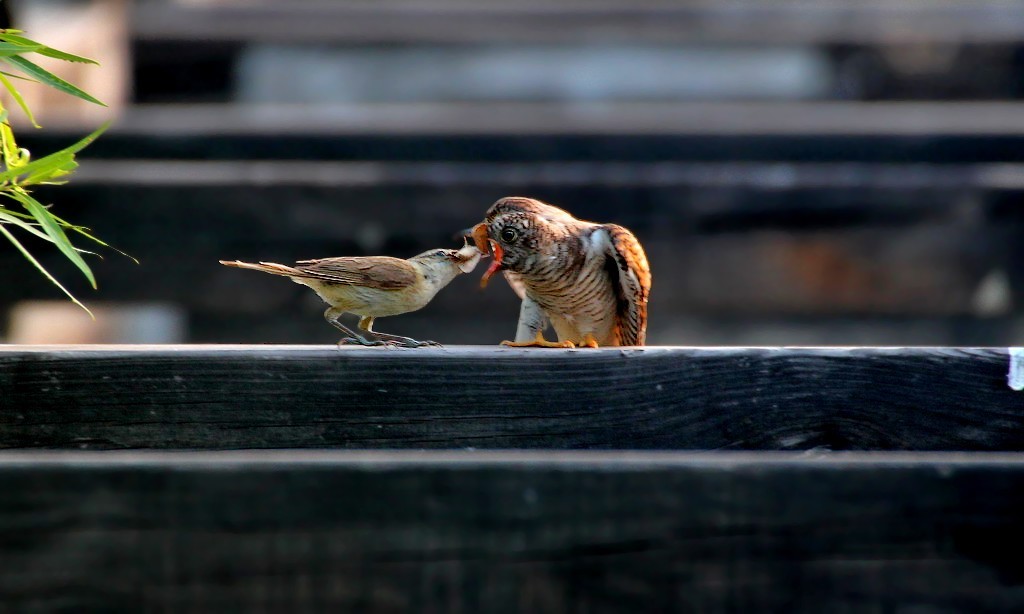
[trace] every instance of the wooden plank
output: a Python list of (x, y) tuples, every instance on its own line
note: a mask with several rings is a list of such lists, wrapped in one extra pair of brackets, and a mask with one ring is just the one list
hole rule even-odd
[(537, 453), (286, 453), (104, 453), (0, 454), (0, 566), (0, 600), (13, 610), (336, 611), (441, 611), (512, 612), (729, 610), (815, 612), (899, 610), (1016, 611), (1024, 607), (1017, 553), (1024, 542), (1024, 462), (1019, 455), (926, 454), (922, 455), (625, 454)]
[[(221, 162), (208, 164), (97, 161), (95, 174), (53, 190), (39, 189), (39, 198), (76, 212), (75, 221), (94, 229), (107, 241), (140, 259), (141, 265), (114, 255), (94, 264), (102, 286), (98, 295), (59, 254), (41, 244), (41, 261), (80, 295), (110, 301), (169, 301), (203, 314), (295, 313), (299, 318), (315, 317), (319, 302), (308, 290), (270, 277), (224, 269), (215, 263), (221, 259), (289, 261), (325, 256), (383, 254), (407, 257), (435, 247), (456, 244), (452, 235), (480, 220), (487, 206), (500, 196), (525, 193), (561, 205), (582, 218), (620, 223), (632, 229), (645, 245), (656, 278), (651, 308), (663, 322), (694, 315), (970, 315), (979, 313), (977, 296), (990, 276), (1014, 280), (1021, 263), (1008, 257), (1020, 227), (1019, 213), (993, 214), (992, 199), (1019, 197), (1024, 168), (1017, 165), (837, 165), (641, 163), (317, 163)], [(476, 292), (473, 275), (457, 280), (427, 311), (437, 316), (428, 329), (408, 333), (426, 336), (463, 325), (449, 314), (501, 313), (501, 318), (514, 321), (515, 300), (502, 288)], [(55, 298), (55, 289), (14, 252), (0, 258), (10, 281), (0, 293), (0, 307), (17, 300)], [(224, 337), (216, 341), (264, 341), (263, 337)], [(1006, 312), (1012, 304), (1008, 297), (995, 312)]]
[(325, 346), (5, 346), (0, 352), (0, 448), (364, 448), (741, 449), (1024, 450), (1024, 423), (1020, 393), (1008, 388), (1009, 357), (1006, 349), (908, 348), (793, 349), (771, 348), (649, 348), (582, 351), (460, 346), (412, 351)]
[[(664, 186), (711, 189), (716, 188), (774, 191), (791, 190), (842, 191), (846, 190), (911, 191), (927, 190), (1024, 191), (1024, 164), (1008, 162), (950, 165), (919, 162), (890, 163), (842, 162), (711, 162), (668, 160), (660, 162), (620, 161), (385, 161), (259, 160), (154, 160), (144, 159), (91, 159), (74, 173), (74, 184), (176, 187), (303, 187), (338, 188), (404, 186), (450, 187), (491, 186), (513, 189), (517, 186)], [(916, 200), (901, 203), (913, 207), (928, 206)], [(828, 201), (817, 204), (824, 209), (831, 205)]]
[[(807, 317), (776, 317), (720, 314), (698, 315), (681, 314), (654, 319), (649, 323), (648, 338), (654, 345), (687, 346), (961, 346), (975, 347), (996, 346), (1009, 340), (1024, 339), (1024, 317), (1018, 315), (977, 317), (835, 316)], [(283, 309), (258, 313), (237, 313), (189, 312), (187, 340), (194, 343), (318, 344), (334, 342), (336, 334), (319, 319), (312, 305), (305, 309)], [(502, 291), (502, 296), (484, 311), (457, 318), (448, 317), (448, 301), (436, 304), (435, 308), (382, 321), (383, 329), (405, 335), (427, 335), (448, 345), (494, 345), (513, 335), (519, 307)]]
[(920, 43), (964, 43), (1017, 42), (1024, 33), (1024, 18), (1014, 4), (990, 0), (856, 2), (851, 0), (834, 0), (829, 2), (709, 0), (672, 1), (646, 0), (630, 3), (565, 1), (553, 2), (334, 2), (290, 2), (287, 7), (271, 2), (219, 4), (143, 3), (134, 11), (133, 28), (136, 38), (144, 40), (232, 40), (254, 42), (341, 43), (493, 43), (498, 42), (581, 43), (630, 41), (745, 44)]
[[(401, 103), (304, 105), (298, 113), (294, 105), (236, 104), (139, 105), (128, 108), (123, 118), (95, 144), (122, 134), (155, 135), (174, 140), (187, 136), (247, 135), (329, 137), (372, 135), (405, 136), (450, 135), (469, 136), (492, 135), (613, 135), (806, 136), (828, 135), (929, 137), (940, 136), (976, 136), (1003, 137), (1024, 135), (1024, 104), (1016, 102), (874, 102), (818, 101), (786, 102), (674, 101), (668, 102), (553, 103), (549, 102), (468, 103)], [(47, 126), (49, 134), (63, 128), (56, 123)], [(490, 152), (475, 151), (477, 156)]]

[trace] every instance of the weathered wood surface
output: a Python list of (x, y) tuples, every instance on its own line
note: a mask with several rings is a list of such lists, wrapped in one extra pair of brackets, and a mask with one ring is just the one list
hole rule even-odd
[(1024, 581), (1018, 555), (1024, 543), (1024, 462), (1020, 455), (948, 454), (852, 454), (848, 455), (572, 453), (285, 453), (0, 453), (0, 602), (15, 611), (431, 611), (454, 612), (754, 611), (819, 612), (932, 611), (1009, 612), (1024, 609)]
[(1024, 33), (1024, 17), (1014, 3), (986, 0), (857, 2), (849, 0), (809, 3), (796, 1), (634, 1), (627, 5), (603, 2), (560, 2), (290, 2), (287, 6), (274, 2), (256, 2), (212, 4), (157, 2), (142, 3), (134, 12), (133, 33), (138, 39), (199, 41), (222, 40), (321, 43), (410, 43), (581, 42), (586, 43), (632, 41), (753, 44), (836, 43), (959, 43), (1017, 42)]
[[(115, 256), (95, 262), (104, 300), (169, 301), (205, 316), (252, 315), (314, 317), (318, 301), (308, 290), (276, 278), (224, 269), (218, 259), (289, 261), (324, 256), (384, 254), (407, 256), (454, 243), (453, 234), (477, 222), (496, 197), (526, 193), (563, 206), (581, 218), (619, 223), (632, 229), (644, 244), (656, 278), (651, 309), (666, 322), (688, 315), (967, 315), (976, 313), (979, 288), (988, 275), (1001, 271), (1013, 289), (1023, 272), (1011, 249), (1024, 233), (1024, 220), (1011, 201), (1024, 192), (1024, 167), (1017, 165), (974, 165), (970, 166), (854, 164), (536, 163), (155, 162), (103, 160), (85, 166), (79, 181), (39, 195), (76, 211), (76, 222), (100, 231), (105, 240), (138, 258), (143, 265)], [(462, 328), (467, 320), (443, 316), (458, 313), (515, 322), (517, 303), (503, 287), (480, 293), (467, 278), (459, 280), (424, 313), (435, 315), (431, 330), (408, 330), (410, 335), (453, 334), (459, 341), (474, 341)], [(0, 302), (55, 297), (53, 287), (14, 252), (0, 258), (9, 275)], [(84, 297), (93, 293), (59, 253), (40, 248), (44, 264)], [(226, 336), (212, 340), (258, 342), (267, 337)], [(325, 337), (284, 337), (296, 341), (319, 341)]]
[[(300, 114), (287, 104), (152, 104), (129, 107), (122, 118), (85, 152), (91, 156), (110, 151), (119, 139), (159, 137), (144, 145), (167, 158), (217, 158), (225, 137), (267, 137), (256, 144), (272, 151), (261, 156), (268, 159), (296, 158), (309, 159), (452, 159), (453, 149), (460, 159), (550, 159), (553, 153), (562, 153), (565, 159), (704, 159), (716, 143), (726, 147), (744, 138), (758, 147), (748, 147), (745, 157), (718, 155), (717, 160), (757, 160), (778, 157), (778, 139), (809, 161), (829, 160), (844, 149), (821, 147), (823, 137), (855, 144), (850, 150), (869, 160), (929, 160), (951, 155), (962, 161), (1011, 161), (1024, 159), (1018, 145), (1024, 132), (1024, 104), (1012, 101), (853, 102), (847, 101), (796, 101), (792, 102), (674, 101), (670, 102), (556, 102), (323, 104), (304, 106)], [(43, 132), (24, 136), (27, 142), (80, 138), (81, 126), (74, 126), (73, 135), (56, 123)], [(261, 153), (243, 140), (230, 158), (250, 159)], [(621, 143), (632, 144), (638, 136), (647, 138), (628, 158), (623, 158)], [(537, 145), (558, 136), (569, 145), (559, 150)], [(570, 137), (591, 137), (575, 146)], [(511, 139), (495, 144), (486, 139), (497, 137)], [(680, 143), (680, 136), (704, 138)]]
[(4, 346), (0, 352), (0, 448), (413, 448), (698, 449), (1024, 450), (1024, 396), (1008, 387), (1009, 358), (1006, 349), (897, 348), (805, 349), (705, 349), (656, 347), (583, 351), (454, 346), (441, 349), (397, 350), (320, 346)]

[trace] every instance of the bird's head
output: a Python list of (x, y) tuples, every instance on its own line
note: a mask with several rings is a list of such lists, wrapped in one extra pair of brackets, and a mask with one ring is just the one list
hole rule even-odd
[(445, 272), (451, 272), (456, 276), (459, 272), (468, 273), (472, 271), (484, 254), (475, 247), (467, 242), (461, 249), (437, 249), (429, 250), (411, 258), (410, 260), (430, 271)]
[(479, 251), (493, 254), (493, 261), (481, 280), (481, 287), (485, 286), (492, 275), (500, 270), (508, 270), (522, 274), (536, 255), (545, 251), (546, 244), (563, 235), (566, 226), (578, 221), (563, 210), (534, 199), (522, 197), (507, 197), (499, 200), (490, 207), (484, 221), (472, 228), (469, 233)]

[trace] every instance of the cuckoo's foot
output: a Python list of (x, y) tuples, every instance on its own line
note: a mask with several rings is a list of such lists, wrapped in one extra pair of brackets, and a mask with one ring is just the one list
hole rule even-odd
[(578, 347), (597, 348), (599, 347), (599, 343), (591, 333), (586, 333), (583, 338)]
[(500, 345), (512, 347), (537, 347), (560, 348), (574, 348), (575, 344), (570, 341), (552, 342), (544, 339), (542, 332), (538, 331), (534, 339), (530, 341), (526, 342), (502, 341)]

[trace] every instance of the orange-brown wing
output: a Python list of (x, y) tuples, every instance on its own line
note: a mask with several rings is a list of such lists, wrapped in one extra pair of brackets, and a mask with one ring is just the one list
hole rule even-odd
[(397, 290), (414, 285), (418, 278), (416, 270), (409, 262), (401, 259), (383, 256), (372, 257), (342, 257), (300, 261), (295, 264), (294, 268), (302, 273), (304, 277), (339, 284), (363, 286), (376, 289)]
[(607, 268), (616, 292), (616, 333), (622, 346), (644, 345), (646, 338), (647, 316), (647, 306), (651, 284), (651, 274), (644, 250), (634, 235), (627, 229), (618, 225), (608, 224), (601, 227), (608, 232), (610, 239)]

